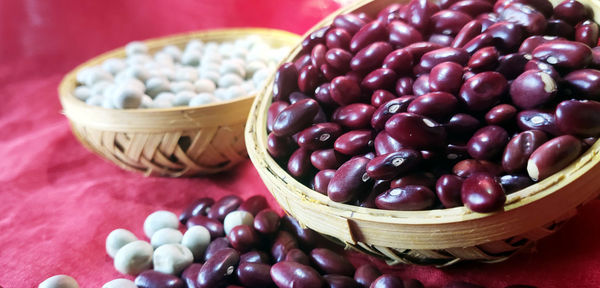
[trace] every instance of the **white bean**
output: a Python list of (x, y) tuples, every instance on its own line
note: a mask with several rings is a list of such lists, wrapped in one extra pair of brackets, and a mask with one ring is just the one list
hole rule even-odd
[(106, 251), (108, 255), (112, 258), (114, 258), (118, 250), (127, 244), (139, 239), (131, 232), (125, 229), (118, 228), (110, 232), (106, 239), (105, 244)]
[(135, 55), (136, 54), (144, 54), (148, 53), (148, 49), (146, 45), (143, 42), (139, 41), (132, 41), (125, 46), (125, 51), (127, 56)]
[(212, 103), (218, 102), (218, 99), (213, 95), (209, 93), (200, 93), (191, 99), (188, 105), (192, 107), (200, 106)]
[(173, 66), (174, 64), (173, 56), (172, 56), (166, 52), (162, 51), (158, 51), (154, 56), (155, 63), (156, 63), (163, 66)]
[(138, 89), (132, 85), (120, 85), (115, 91), (113, 95), (112, 102), (113, 107), (119, 109), (129, 109), (138, 108), (142, 102), (142, 98), (144, 94)]
[(220, 99), (224, 101), (232, 100), (235, 99), (246, 96), (247, 94), (245, 88), (240, 85), (235, 85), (225, 89), (224, 93), (221, 95)]
[(216, 86), (214, 82), (208, 79), (198, 79), (195, 83), (194, 81), (194, 86), (196, 87), (195, 91), (198, 93), (202, 93), (204, 92), (209, 93), (213, 93), (216, 88)]
[(136, 275), (146, 270), (150, 269), (151, 265), (152, 265), (153, 249), (151, 244), (145, 241), (139, 240), (127, 244), (118, 250), (114, 258), (114, 266), (116, 270), (124, 274)]
[(219, 79), (217, 83), (219, 87), (226, 88), (237, 85), (241, 85), (243, 83), (243, 79), (238, 75), (236, 74), (230, 73), (224, 75)]
[(45, 280), (39, 284), (38, 288), (78, 288), (80, 287), (76, 280), (70, 276), (66, 275), (55, 275)]
[(85, 86), (79, 86), (74, 90), (73, 94), (75, 97), (83, 101), (85, 101), (91, 97), (92, 96), (91, 89)]
[(201, 39), (192, 39), (186, 44), (185, 51), (196, 50), (202, 51), (204, 44)]
[(265, 81), (269, 76), (271, 72), (272, 71), (268, 68), (264, 68), (255, 72), (252, 78), (253, 84), (254, 82), (255, 87), (262, 87), (262, 86), (265, 82)]
[(153, 62), (151, 57), (149, 55), (145, 54), (135, 54), (130, 56), (125, 60), (128, 65), (131, 66), (143, 66), (148, 63)]
[(256, 90), (254, 83), (250, 80), (249, 81), (245, 81), (241, 86), (243, 87), (246, 92), (246, 94), (251, 94), (257, 91)]
[(226, 215), (226, 216), (223, 223), (224, 230), (226, 235), (228, 235), (231, 230), (236, 226), (243, 225), (252, 226), (254, 221), (254, 218), (252, 214), (246, 211), (233, 211)]
[(101, 81), (106, 81), (110, 82), (114, 81), (114, 77), (109, 73), (97, 67), (96, 68), (91, 70), (84, 75), (86, 76), (83, 80), (85, 85), (90, 86), (91, 86)]
[(195, 97), (196, 96), (195, 92), (191, 91), (181, 91), (176, 94), (176, 95), (172, 102), (174, 107), (175, 106), (188, 106), (191, 99)]
[(162, 51), (170, 55), (175, 62), (180, 62), (182, 54), (182, 52), (180, 48), (174, 45), (168, 45), (163, 48)]
[(171, 83), (170, 87), (172, 92), (177, 93), (183, 91), (195, 91), (195, 85), (188, 81), (177, 81), (175, 82), (171, 82)]
[(112, 74), (113, 75), (115, 75), (126, 68), (126, 64), (124, 60), (119, 58), (109, 58), (102, 63), (102, 69)]
[(183, 235), (179, 230), (171, 228), (164, 228), (157, 231), (152, 235), (150, 244), (151, 243), (154, 249), (166, 244), (176, 244), (181, 242)]
[(145, 95), (142, 96), (142, 100), (140, 106), (140, 108), (146, 108), (144, 109), (153, 108), (153, 99), (149, 96), (145, 94)]
[(136, 65), (137, 66), (130, 66), (118, 74), (124, 73), (125, 77), (128, 78), (135, 78), (143, 82), (147, 81), (150, 76), (148, 72), (144, 67)]
[(172, 101), (165, 99), (154, 99), (152, 104), (151, 108), (161, 109), (168, 108), (172, 108), (173, 106)]
[(166, 244), (157, 248), (154, 252), (153, 256), (153, 260), (154, 270), (160, 272), (169, 274), (178, 275), (186, 268), (193, 263), (194, 257), (191, 251), (186, 247), (180, 244)]
[(97, 106), (101, 107), (104, 100), (104, 97), (101, 95), (93, 95), (90, 97), (85, 101), (87, 105), (96, 106)]
[(154, 97), (160, 93), (162, 92), (166, 92), (170, 90), (170, 83), (166, 78), (160, 77), (155, 77), (148, 79), (146, 82), (146, 87), (145, 91), (150, 97)]
[(182, 55), (181, 62), (182, 64), (192, 66), (198, 66), (200, 63), (202, 56), (202, 55), (201, 51), (197, 50), (186, 50)]
[(191, 67), (179, 67), (181, 68), (176, 68), (175, 73), (175, 80), (180, 81), (184, 81), (193, 82), (197, 80), (198, 78), (198, 71), (195, 69)]
[(107, 81), (102, 81), (95, 83), (90, 89), (92, 94), (103, 94), (104, 90), (113, 85), (115, 85), (111, 82)]
[(231, 73), (236, 74), (242, 78), (245, 78), (246, 72), (243, 65), (238, 63), (240, 62), (228, 60), (223, 62), (219, 69), (220, 74), (225, 75)]
[(200, 74), (200, 78), (205, 78), (210, 80), (216, 83), (220, 80), (220, 73), (219, 75), (218, 71), (201, 71)]
[(103, 288), (137, 288), (137, 287), (134, 282), (128, 279), (120, 278), (119, 279), (115, 279), (106, 283), (101, 287)]
[(199, 226), (192, 226), (185, 232), (181, 241), (181, 244), (185, 246), (193, 253), (194, 259), (198, 261), (201, 260), (203, 255), (211, 240), (210, 233), (205, 227), (197, 225)]
[(116, 108), (113, 103), (114, 101), (113, 97), (104, 97), (102, 101), (101, 107), (108, 109), (114, 109)]
[(220, 69), (220, 65), (219, 63), (211, 62), (204, 62), (199, 66), (198, 71), (201, 73), (205, 72), (209, 72), (213, 71), (218, 73)]
[(151, 238), (154, 233), (159, 230), (163, 228), (169, 228), (178, 229), (179, 225), (179, 221), (176, 215), (172, 212), (163, 210), (159, 210), (154, 212), (147, 217), (144, 222), (143, 228), (146, 235)]

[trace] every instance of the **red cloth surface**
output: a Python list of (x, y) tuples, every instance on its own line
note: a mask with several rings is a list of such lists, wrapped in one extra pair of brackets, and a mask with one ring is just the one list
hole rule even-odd
[[(104, 243), (107, 233), (117, 228), (127, 228), (143, 239), (142, 223), (148, 214), (161, 208), (179, 213), (188, 202), (195, 198), (208, 195), (215, 197), (231, 193), (240, 195), (245, 198), (255, 194), (266, 194), (272, 205), (276, 205), (249, 160), (228, 172), (212, 177), (181, 179), (151, 178), (121, 170), (84, 149), (71, 134), (66, 118), (61, 114), (56, 89), (62, 76), (79, 63), (100, 53), (124, 45), (129, 41), (206, 28), (249, 26), (271, 27), (302, 33), (340, 5), (332, 1), (263, 0), (251, 1), (224, 0), (207, 1), (106, 0), (102, 1), (59, 0), (2, 0), (0, 6), (0, 284), (5, 288), (35, 287), (47, 277), (57, 274), (67, 274), (76, 278), (82, 287), (99, 287), (105, 282), (122, 276), (113, 269), (111, 259), (105, 254)], [(491, 287), (503, 287), (509, 284), (528, 284), (540, 287), (600, 287), (600, 201), (594, 200), (559, 232), (539, 242), (536, 252), (518, 255), (507, 261), (497, 264), (466, 263), (443, 269), (402, 265), (387, 269), (382, 262), (376, 262), (387, 272), (392, 272), (406, 278), (417, 278), (430, 287), (440, 287), (452, 280), (465, 280)], [(354, 254), (351, 259), (357, 264), (376, 260)]]

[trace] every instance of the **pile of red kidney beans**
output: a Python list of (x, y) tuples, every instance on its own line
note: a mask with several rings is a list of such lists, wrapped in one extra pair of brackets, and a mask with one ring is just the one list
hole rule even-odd
[(393, 210), (422, 210), (465, 206), (474, 212), (491, 212), (502, 208), (506, 200), (506, 195), (544, 179), (569, 165), (597, 140), (600, 132), (600, 70), (599, 26), (591, 19), (593, 10), (576, 1), (567, 0), (554, 7), (546, 0), (442, 0), (438, 1), (412, 0), (406, 4), (391, 4), (372, 17), (363, 13), (338, 15), (331, 25), (312, 32), (302, 43), (302, 49), (294, 62), (283, 64), (276, 73), (273, 90), (273, 101), (268, 111), (268, 152), (295, 178), (334, 201), (366, 207)]
[[(262, 196), (254, 196), (244, 200), (235, 195), (227, 195), (216, 201), (211, 198), (201, 198), (190, 204), (180, 215), (180, 222), (188, 227), (199, 225), (204, 226), (210, 233), (211, 241), (204, 253), (204, 257), (189, 266), (179, 275), (167, 274), (152, 270), (147, 270), (138, 275), (135, 280), (136, 286), (142, 288), (217, 288), (221, 287), (234, 288), (240, 287), (261, 288), (277, 287), (282, 288), (409, 288), (425, 287), (417, 279), (402, 279), (392, 274), (383, 274), (374, 264), (365, 264), (357, 268), (341, 253), (340, 249), (314, 231), (300, 226), (296, 220), (288, 216), (281, 217), (273, 210), (269, 209), (266, 199)], [(253, 224), (235, 226), (227, 236), (225, 235), (223, 221), (230, 212), (242, 210), (254, 215)], [(443, 288), (482, 288), (483, 286), (462, 282), (450, 282)], [(517, 285), (508, 287), (534, 287)]]

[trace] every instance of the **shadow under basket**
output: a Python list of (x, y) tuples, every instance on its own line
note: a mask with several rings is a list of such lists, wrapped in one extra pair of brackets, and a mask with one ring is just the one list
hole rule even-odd
[[(64, 113), (70, 122), (73, 133), (86, 148), (126, 170), (137, 171), (145, 174), (175, 177), (217, 173), (228, 169), (247, 158), (243, 130), (255, 94), (241, 98), (219, 103), (195, 107), (181, 107), (158, 109), (128, 109), (124, 110), (110, 109), (88, 105), (74, 96), (73, 92), (77, 85), (76, 75), (83, 68), (99, 65), (108, 58), (125, 58), (124, 48), (119, 48), (96, 57), (80, 65), (64, 77), (58, 89)], [(250, 35), (258, 35), (267, 43), (273, 47), (290, 46), (297, 44), (300, 38), (295, 34), (279, 30), (255, 28), (242, 28), (236, 29), (210, 30), (176, 35), (144, 41), (152, 54), (168, 45), (175, 45), (182, 48), (191, 40), (196, 39), (219, 42), (230, 41)]]
[[(600, 142), (597, 142), (569, 166), (542, 181), (509, 195), (502, 211), (491, 213), (475, 213), (464, 207), (422, 211), (394, 211), (365, 208), (334, 202), (327, 197), (303, 185), (286, 172), (267, 152), (266, 114), (272, 98), (273, 78), (254, 102), (246, 128), (246, 143), (249, 155), (266, 186), (286, 212), (296, 218), (302, 225), (345, 244), (347, 248), (385, 259), (390, 264), (403, 263), (444, 266), (464, 260), (474, 260), (484, 262), (496, 262), (504, 260), (517, 252), (532, 246), (534, 242), (551, 234), (576, 213), (578, 207), (595, 198), (599, 194), (598, 181), (600, 177)], [(383, 1), (361, 0), (339, 10), (312, 28), (305, 36), (318, 29), (330, 24), (336, 15), (352, 12), (364, 12), (372, 16), (389, 4), (399, 1)], [(299, 55), (301, 46), (297, 45), (284, 62), (292, 61)], [(598, 2), (580, 0), (584, 4), (589, 5), (598, 11)]]

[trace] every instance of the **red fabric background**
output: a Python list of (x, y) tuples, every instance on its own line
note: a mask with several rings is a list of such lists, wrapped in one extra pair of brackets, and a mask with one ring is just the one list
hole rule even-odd
[[(129, 41), (206, 28), (246, 26), (272, 27), (302, 33), (339, 6), (333, 1), (259, 0), (250, 1), (232, 0), (206, 1), (108, 0), (98, 1), (64, 0), (2, 0), (0, 6), (0, 176), (0, 285), (6, 288), (36, 287), (39, 282), (52, 275), (65, 273), (74, 276), (83, 287), (100, 287), (103, 283), (121, 276), (113, 269), (111, 260), (104, 252), (104, 239), (111, 230), (120, 227), (129, 229), (142, 238), (142, 224), (147, 214), (159, 209), (167, 209), (178, 213), (191, 199), (206, 195), (217, 197), (231, 192), (246, 198), (254, 194), (269, 195), (250, 162), (245, 162), (229, 172), (212, 177), (185, 179), (146, 178), (138, 174), (123, 171), (85, 150), (71, 134), (67, 121), (61, 114), (56, 89), (62, 76), (79, 63), (102, 52), (123, 45)], [(417, 278), (430, 287), (439, 287), (451, 280), (467, 280), (494, 288), (516, 283), (536, 285), (540, 287), (600, 287), (600, 224), (600, 201), (595, 200), (559, 232), (540, 242), (535, 252), (521, 255), (499, 264), (467, 263), (444, 269), (428, 267), (400, 266), (385, 269), (404, 277)], [(374, 260), (354, 255), (353, 262), (360, 263)]]

